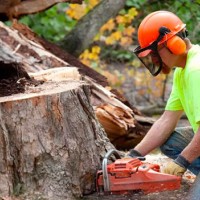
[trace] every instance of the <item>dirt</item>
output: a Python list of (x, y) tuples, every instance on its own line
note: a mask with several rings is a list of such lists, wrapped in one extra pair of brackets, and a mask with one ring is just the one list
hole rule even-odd
[(0, 62), (0, 97), (12, 95), (13, 94), (24, 93), (26, 89), (26, 87), (31, 86), (36, 86), (43, 83), (40, 81), (38, 81), (30, 77), (28, 74), (20, 64), (16, 63), (8, 63), (8, 64), (1, 61)]

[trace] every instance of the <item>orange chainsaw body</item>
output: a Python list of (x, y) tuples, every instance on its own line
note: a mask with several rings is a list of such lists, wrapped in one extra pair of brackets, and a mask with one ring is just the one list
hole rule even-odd
[(104, 170), (99, 170), (97, 173), (97, 189), (99, 192), (103, 190), (105, 193), (118, 194), (128, 193), (131, 191), (143, 191), (145, 194), (154, 192), (158, 192), (168, 190), (175, 190), (180, 188), (181, 182), (181, 177), (173, 175), (165, 174), (160, 172), (160, 166), (157, 164), (152, 164), (145, 162), (143, 162), (137, 158), (124, 158), (120, 159), (117, 159), (114, 163), (106, 165)]

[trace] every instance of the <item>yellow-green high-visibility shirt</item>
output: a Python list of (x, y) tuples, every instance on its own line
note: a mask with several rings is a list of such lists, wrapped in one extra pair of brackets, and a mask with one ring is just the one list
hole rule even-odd
[(199, 127), (200, 121), (200, 46), (198, 45), (193, 45), (191, 49), (188, 52), (186, 64), (185, 68), (176, 67), (175, 71), (174, 72), (173, 84), (171, 93), (166, 105), (165, 110), (175, 111), (180, 110), (184, 110), (185, 114), (186, 114), (191, 125), (194, 131), (194, 133), (196, 133)]

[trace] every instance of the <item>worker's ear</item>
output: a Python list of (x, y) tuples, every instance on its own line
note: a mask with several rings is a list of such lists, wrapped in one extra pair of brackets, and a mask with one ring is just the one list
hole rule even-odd
[(186, 44), (183, 39), (176, 35), (174, 36), (168, 40), (167, 40), (166, 44), (169, 49), (172, 53), (176, 55), (180, 55), (184, 53), (186, 50)]

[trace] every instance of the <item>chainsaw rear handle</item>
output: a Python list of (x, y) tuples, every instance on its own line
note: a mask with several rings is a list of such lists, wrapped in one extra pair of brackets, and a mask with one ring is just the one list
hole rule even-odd
[(142, 161), (146, 160), (146, 158), (142, 156), (137, 156), (139, 157), (134, 157)]

